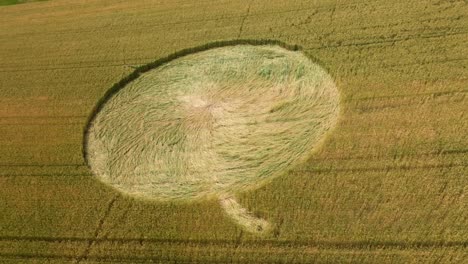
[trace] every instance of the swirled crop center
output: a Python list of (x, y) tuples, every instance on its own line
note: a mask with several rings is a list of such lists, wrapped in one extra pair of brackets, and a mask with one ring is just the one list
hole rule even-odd
[(204, 196), (221, 196), (257, 186), (274, 177), (283, 173), (293, 165), (306, 158), (324, 135), (334, 125), (338, 114), (339, 96), (335, 84), (327, 73), (302, 53), (275, 46), (236, 45), (217, 48), (193, 54), (177, 59), (145, 73), (122, 89), (107, 101), (91, 122), (87, 136), (87, 159), (95, 175), (104, 182), (125, 193), (141, 197), (160, 200), (200, 198)]

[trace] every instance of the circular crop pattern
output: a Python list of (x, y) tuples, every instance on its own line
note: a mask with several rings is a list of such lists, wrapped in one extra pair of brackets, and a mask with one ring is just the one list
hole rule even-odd
[(178, 58), (143, 74), (120, 90), (106, 102), (90, 124), (87, 136), (87, 159), (95, 175), (102, 181), (127, 194), (149, 199), (164, 200), (179, 200), (196, 199), (208, 196), (228, 197), (237, 191), (255, 187), (283, 173), (292, 166), (305, 159), (335, 122), (338, 113), (339, 97), (337, 89), (329, 75), (302, 53), (271, 45), (258, 46), (248, 45), (238, 45), (211, 49)]

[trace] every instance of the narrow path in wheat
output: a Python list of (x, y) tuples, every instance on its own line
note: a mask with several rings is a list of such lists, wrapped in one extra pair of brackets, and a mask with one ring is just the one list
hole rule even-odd
[(255, 217), (252, 213), (248, 211), (244, 208), (236, 201), (234, 197), (230, 196), (231, 197), (225, 197), (220, 199), (220, 203), (225, 212), (229, 217), (246, 230), (253, 233), (268, 233), (271, 229), (271, 224), (265, 220), (260, 218)]

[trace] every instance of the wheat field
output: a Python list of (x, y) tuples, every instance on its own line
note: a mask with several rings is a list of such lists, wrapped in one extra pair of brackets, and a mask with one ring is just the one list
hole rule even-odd
[[(137, 263), (141, 262), (184, 263), (465, 263), (468, 259), (468, 87), (468, 4), (464, 1), (285, 1), (269, 0), (169, 1), (51, 0), (0, 7), (0, 263)], [(334, 129), (308, 159), (261, 186), (236, 193), (237, 204), (227, 201), (225, 206), (246, 208), (257, 219), (266, 219), (271, 225), (271, 231), (265, 235), (247, 232), (226, 215), (218, 199), (203, 199), (191, 201), (146, 201), (127, 196), (97, 180), (85, 159), (84, 136), (95, 107), (111, 88), (142, 66), (183, 50), (215, 42), (244, 39), (275, 40), (302, 47), (301, 51), (328, 72), (340, 93), (340, 114)]]

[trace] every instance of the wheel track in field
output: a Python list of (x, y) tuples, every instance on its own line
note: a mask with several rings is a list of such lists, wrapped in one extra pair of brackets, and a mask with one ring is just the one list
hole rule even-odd
[[(355, 102), (359, 103), (363, 102), (372, 101), (382, 101), (387, 99), (404, 98), (415, 98), (422, 97), (422, 98), (426, 97), (431, 98), (441, 96), (450, 96), (460, 94), (464, 95), (468, 94), (468, 90), (456, 90), (452, 91), (446, 91), (425, 93), (403, 94), (396, 95), (364, 97), (358, 98), (344, 98), (342, 101), (347, 104)], [(3, 119), (26, 119), (30, 118), (39, 119), (57, 119), (74, 118), (85, 119), (89, 116), (71, 116), (73, 117), (67, 116), (0, 116), (0, 120)], [(407, 104), (398, 104), (395, 106), (407, 106)], [(43, 125), (48, 125), (51, 123), (43, 123)], [(18, 123), (18, 125), (24, 125), (24, 123)], [(83, 124), (80, 121), (79, 124)]]
[[(434, 156), (455, 155), (464, 154), (468, 153), (468, 149), (442, 149), (440, 150), (432, 151), (428, 152), (412, 153), (405, 153), (400, 155), (396, 155), (395, 158), (408, 157), (429, 156)], [(336, 157), (314, 158), (309, 159), (315, 161), (334, 160), (379, 160), (385, 158), (394, 158), (394, 156), (390, 155), (386, 156), (364, 155), (359, 156), (352, 156)], [(51, 165), (45, 164), (44, 165), (40, 164), (0, 164), (0, 167), (87, 167), (87, 164), (55, 164)]]
[[(341, 242), (331, 241), (308, 241), (286, 240), (266, 240), (247, 240), (241, 241), (241, 245), (254, 247), (258, 245), (268, 247), (266, 246), (288, 247), (291, 245), (324, 248), (362, 249), (373, 248), (394, 248), (398, 249), (421, 248), (456, 247), (468, 247), (468, 240), (464, 241), (414, 241), (410, 242), (400, 241), (345, 241)], [(139, 243), (142, 241), (145, 243), (157, 243), (170, 245), (174, 244), (183, 245), (235, 245), (240, 243), (235, 239), (230, 240), (226, 239), (202, 239), (194, 240), (154, 238), (92, 238), (70, 237), (63, 237), (5, 236), (0, 236), (0, 242), (50, 242), (57, 243), (72, 242), (85, 243), (89, 242), (102, 243), (106, 242), (119, 244), (132, 243)]]
[[(394, 241), (377, 241), (373, 242), (369, 241), (341, 242), (315, 241), (268, 240), (264, 241), (214, 240), (194, 240), (190, 241), (177, 239), (142, 239), (138, 238), (118, 239), (97, 239), (76, 238), (30, 237), (0, 237), (0, 242), (15, 242), (22, 243), (26, 242), (75, 243), (97, 244), (102, 243), (109, 243), (116, 250), (137, 245), (139, 246), (148, 245), (152, 247), (159, 245), (178, 249), (173, 251), (195, 247), (199, 250), (216, 250), (216, 247), (223, 249), (243, 249), (260, 251), (265, 250), (265, 252), (275, 249), (280, 250), (284, 248), (290, 249), (292, 246), (302, 253), (304, 251), (313, 252), (317, 250), (324, 251), (328, 250), (333, 251), (354, 250), (371, 254), (385, 250), (402, 251), (406, 250), (417, 251), (425, 251), (437, 249), (446, 249), (461, 250), (468, 247), (468, 241), (416, 241), (412, 242)], [(27, 253), (0, 253), (0, 257), (4, 258), (21, 259), (67, 259), (72, 261), (78, 259), (73, 254), (51, 254), (43, 253), (39, 254)], [(164, 253), (159, 256), (140, 256), (144, 251), (140, 251), (140, 255), (121, 257), (123, 256), (97, 255), (89, 256), (82, 260), (95, 261), (107, 261), (134, 262), (155, 259), (160, 259)], [(149, 249), (148, 253), (156, 253)]]
[[(47, 71), (60, 70), (90, 69), (95, 68), (101, 68), (124, 67), (133, 67), (133, 65), (121, 64), (90, 65), (84, 66), (75, 66), (78, 65), (74, 63), (70, 63), (71, 67), (54, 67), (36, 68), (21, 70), (0, 70), (0, 73), (21, 72)], [(429, 61), (425, 62), (420, 62), (400, 64), (395, 64), (385, 65), (385, 69), (392, 68), (396, 68), (409, 66), (416, 65), (423, 65), (443, 63), (459, 61), (464, 61), (468, 60), (468, 56), (467, 58), (458, 58), (434, 60)], [(321, 49), (334, 48), (339, 48), (347, 46), (362, 46), (379, 44), (388, 43), (399, 42), (392, 40), (386, 40), (388, 41), (371, 42), (364, 44), (351, 44), (336, 46), (328, 46), (328, 45), (315, 48), (309, 48), (303, 50), (305, 51), (309, 51)], [(464, 35), (468, 34), (468, 31), (463, 33), (459, 33)], [(436, 36), (442, 38), (445, 36), (441, 35), (442, 36)], [(145, 58), (144, 60), (148, 60), (151, 58)], [(405, 41), (411, 39), (404, 39)], [(94, 62), (100, 62), (99, 60)]]
[[(365, 172), (369, 171), (376, 172), (384, 172), (398, 170), (409, 171), (413, 170), (436, 169), (464, 168), (468, 166), (468, 164), (444, 164), (440, 165), (435, 165), (413, 166), (396, 166), (365, 168), (349, 168), (341, 169), (337, 168), (323, 169), (295, 170), (291, 170), (291, 173), (297, 173), (301, 172), (306, 173), (322, 173), (345, 172)], [(67, 177), (90, 177), (95, 175), (93, 174), (73, 174), (63, 173), (61, 174), (24, 174), (12, 175), (8, 174), (0, 175), (0, 177), (56, 177), (60, 176)]]
[(119, 196), (119, 194), (116, 194), (116, 195), (112, 197), (106, 208), (103, 215), (99, 220), (94, 233), (94, 240), (91, 240), (91, 239), (87, 241), (85, 249), (81, 255), (79, 255), (75, 260), (77, 261), (74, 263), (82, 263), (80, 262), (87, 259), (91, 249), (95, 243), (99, 236), (103, 230), (103, 226), (109, 215), (115, 203)]
[(247, 10), (245, 15), (242, 19), (239, 30), (237, 37), (239, 39), (241, 36), (243, 29), (245, 21), (249, 15), (250, 14), (250, 10), (252, 3), (255, 0), (250, 0), (248, 4)]
[(343, 172), (382, 172), (398, 170), (407, 171), (413, 170), (428, 169), (436, 169), (455, 168), (459, 168), (457, 167), (463, 168), (468, 167), (468, 163), (466, 164), (458, 164), (436, 165), (410, 166), (406, 165), (382, 167), (368, 167), (364, 168), (360, 167), (354, 168), (348, 168), (342, 169), (338, 168), (324, 169), (316, 169), (296, 170), (292, 170), (291, 173), (316, 173), (320, 174), (320, 173)]
[[(468, 90), (454, 90), (450, 91), (445, 91), (422, 93), (389, 95), (375, 96), (369, 96), (357, 98), (349, 97), (351, 98), (345, 98), (341, 101), (347, 105), (351, 105), (349, 104), (354, 103), (358, 105), (362, 103), (367, 103), (367, 101), (373, 101), (380, 102), (389, 99), (402, 99), (421, 98), (425, 98), (433, 99), (442, 96), (449, 96), (460, 95), (464, 97), (468, 92)], [(32, 118), (37, 119), (58, 119), (71, 118), (67, 116), (0, 116), (0, 120), (5, 119), (28, 119)], [(73, 118), (85, 119), (89, 116), (78, 116)], [(407, 104), (396, 104), (396, 106), (407, 106)], [(51, 123), (42, 123), (45, 125), (49, 125)], [(24, 125), (24, 123), (17, 123), (20, 125)], [(65, 123), (68, 124), (75, 124), (73, 123)], [(83, 122), (79, 122), (80, 125)], [(55, 124), (60, 124), (58, 123), (52, 123)]]

